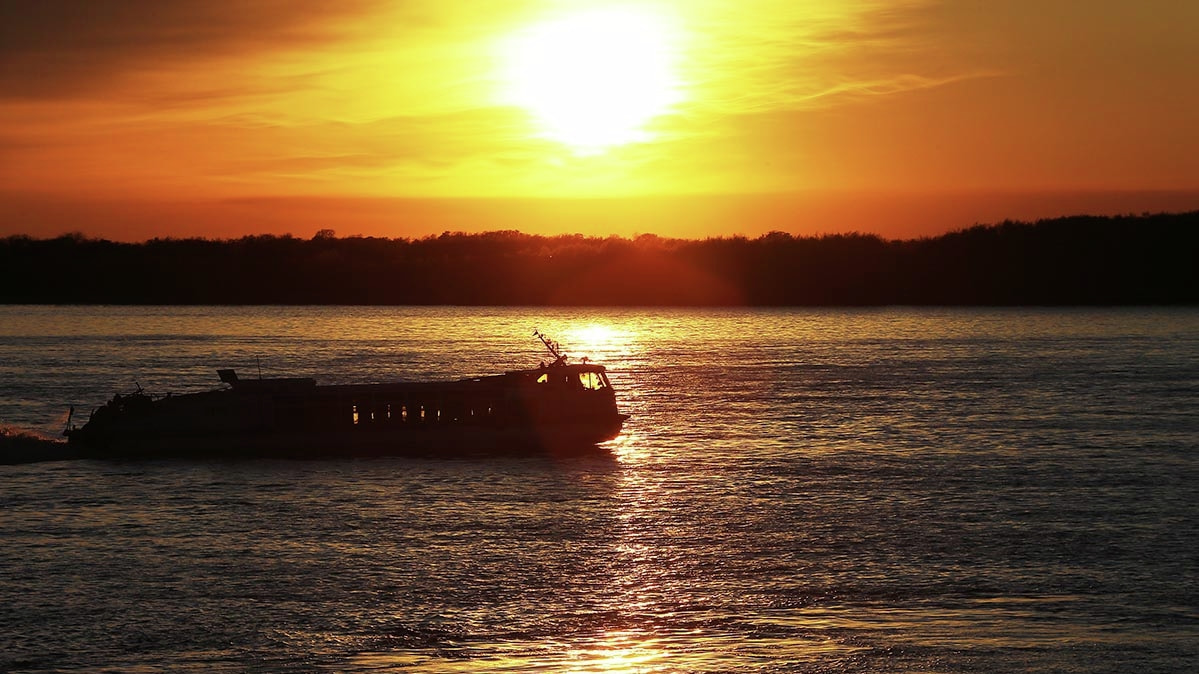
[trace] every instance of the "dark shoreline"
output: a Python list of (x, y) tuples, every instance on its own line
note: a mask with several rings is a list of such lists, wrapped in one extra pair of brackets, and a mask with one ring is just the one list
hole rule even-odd
[(51, 239), (11, 236), (0, 240), (0, 304), (226, 305), (345, 305), (678, 307), (795, 306), (1156, 306), (1199, 305), (1199, 211), (1186, 213), (1106, 217), (1082, 216), (972, 227), (932, 238), (898, 241), (857, 233), (802, 238), (775, 231), (757, 238), (676, 239), (525, 235), (518, 232), (449, 233), (417, 240), (334, 236), (326, 230), (309, 240), (286, 236), (250, 236), (235, 240), (155, 239), (140, 243), (121, 243), (69, 235)]

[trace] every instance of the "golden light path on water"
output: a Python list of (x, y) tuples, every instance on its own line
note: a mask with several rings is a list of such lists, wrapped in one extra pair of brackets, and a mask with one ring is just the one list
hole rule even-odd
[[(387, 670), (434, 667), (438, 672), (537, 671), (623, 674), (711, 670), (725, 659), (757, 662), (770, 667), (783, 661), (816, 662), (832, 654), (844, 655), (857, 649), (834, 640), (806, 637), (793, 639), (766, 632), (758, 643), (749, 643), (726, 626), (733, 617), (718, 610), (679, 610), (680, 604), (717, 605), (719, 600), (706, 594), (676, 572), (686, 553), (661, 546), (662, 540), (678, 533), (661, 527), (682, 527), (678, 511), (688, 492), (715, 492), (728, 488), (720, 475), (698, 481), (672, 470), (670, 454), (653, 453), (654, 437), (664, 426), (662, 420), (646, 422), (651, 413), (644, 402), (647, 343), (663, 337), (631, 321), (589, 322), (551, 327), (573, 363), (582, 360), (617, 366), (609, 373), (620, 392), (621, 408), (640, 417), (606, 447), (622, 468), (614, 477), (613, 505), (614, 537), (607, 550), (604, 611), (624, 615), (616, 628), (580, 629), (577, 634), (531, 635), (526, 639), (474, 640), (457, 645), (444, 644), (435, 650), (412, 649), (402, 653), (361, 654), (355, 664)], [(717, 549), (693, 550), (696, 555), (719, 557)], [(827, 619), (818, 615), (800, 620), (816, 625)], [(787, 623), (780, 631), (793, 634), (797, 626)], [(761, 624), (769, 626), (771, 619), (760, 616)], [(790, 619), (780, 614), (779, 626)]]
[[(565, 337), (579, 355), (597, 363), (630, 363), (643, 356), (642, 337), (638, 330), (628, 327), (618, 327), (609, 323), (591, 322), (567, 329)], [(621, 463), (635, 463), (645, 452), (645, 436), (634, 428), (626, 428), (619, 437), (608, 444), (612, 452)], [(619, 387), (622, 404), (638, 397), (636, 387)], [(620, 378), (621, 374), (609, 372), (609, 376)]]
[[(1198, 319), (1192, 310), (570, 310), (405, 308), (0, 307), (0, 356), (0, 383), (42, 407), (10, 403), (7, 414), (38, 420), (63, 406), (102, 400), (134, 377), (152, 391), (190, 384), (209, 390), (216, 366), (253, 372), (260, 353), (267, 376), (311, 376), (336, 383), (473, 376), (535, 366), (548, 355), (530, 332), (538, 327), (578, 362), (584, 357), (607, 368), (626, 428), (600, 455), (464, 460), (99, 464), (59, 462), (9, 468), (0, 561), (10, 560), (0, 598), (17, 630), (0, 630), (0, 670), (24, 670), (47, 650), (82, 653), (76, 670), (178, 671), (197, 660), (194, 671), (563, 672), (1190, 671), (1194, 646), (1194, 594), (1178, 582), (1193, 567), (1194, 454)], [(116, 661), (105, 643), (167, 645)], [(38, 378), (17, 363), (44, 366)]]
[(597, 362), (613, 362), (613, 358), (626, 359), (635, 355), (640, 351), (640, 336), (635, 330), (615, 327), (609, 324), (593, 322), (568, 329), (564, 339), (570, 344), (573, 351), (581, 356)]

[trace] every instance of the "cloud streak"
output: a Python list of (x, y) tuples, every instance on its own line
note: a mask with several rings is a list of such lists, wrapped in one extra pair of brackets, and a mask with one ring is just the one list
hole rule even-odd
[(9, 99), (69, 96), (102, 90), (124, 75), (218, 57), (249, 57), (274, 50), (312, 48), (345, 37), (352, 19), (379, 6), (378, 1), (350, 0), (333, 3), (316, 0), (240, 0), (220, 2), (211, 0), (42, 0), (0, 3), (0, 95)]
[(542, 137), (527, 111), (500, 102), (496, 45), (529, 23), (606, 0), (454, 0), (34, 0), (0, 3), (0, 184), (11, 190), (93, 197), (215, 199), (276, 195), (455, 197), (597, 196), (736, 193), (806, 189), (931, 189), (989, 186), (1020, 188), (1064, 180), (1138, 188), (1190, 187), (1199, 173), (1194, 146), (1194, 41), (1186, 34), (1199, 5), (1158, 0), (1135, 4), (1098, 0), (1086, 15), (1067, 0), (994, 2), (962, 0), (653, 0), (680, 23), (679, 61), (687, 99), (649, 124), (650, 141), (611, 149), (602, 156), (581, 158)]
[(994, 70), (978, 68), (930, 39), (930, 14), (939, 3), (929, 0), (897, 0), (866, 2), (823, 2), (800, 0), (793, 2), (762, 2), (750, 5), (757, 11), (742, 11), (743, 6), (713, 4), (698, 25), (689, 74), (694, 94), (693, 111), (716, 115), (811, 109), (851, 100), (897, 94), (996, 74)]

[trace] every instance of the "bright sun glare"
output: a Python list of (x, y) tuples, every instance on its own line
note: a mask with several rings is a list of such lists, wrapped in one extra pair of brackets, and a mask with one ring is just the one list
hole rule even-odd
[(646, 124), (682, 99), (681, 86), (675, 73), (676, 34), (666, 18), (641, 7), (617, 7), (586, 11), (544, 21), (522, 30), (504, 44), (502, 77), (505, 101), (525, 109), (536, 119), (541, 135), (571, 147), (577, 154), (594, 154), (619, 145), (649, 139)]

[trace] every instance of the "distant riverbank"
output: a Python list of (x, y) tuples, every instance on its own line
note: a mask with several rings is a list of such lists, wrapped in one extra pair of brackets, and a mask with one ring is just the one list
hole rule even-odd
[(48, 240), (17, 236), (0, 239), (0, 303), (103, 304), (275, 304), (612, 306), (1125, 305), (1199, 304), (1199, 274), (1193, 262), (1199, 247), (1199, 212), (1113, 217), (1084, 216), (974, 227), (931, 238), (897, 241), (856, 233), (803, 238), (776, 231), (758, 238), (666, 239), (647, 234), (636, 238), (528, 235), (517, 232), (449, 233), (421, 239), (339, 238), (327, 229), (311, 239), (255, 235), (234, 240), (156, 239), (140, 243), (121, 243), (69, 235)]

